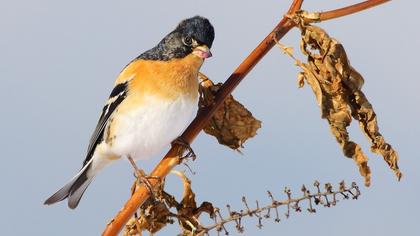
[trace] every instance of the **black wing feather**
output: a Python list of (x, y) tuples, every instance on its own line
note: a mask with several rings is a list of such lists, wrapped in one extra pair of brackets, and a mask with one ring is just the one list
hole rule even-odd
[(128, 80), (126, 82), (116, 85), (112, 91), (109, 97), (109, 102), (103, 108), (102, 113), (100, 117), (97, 125), (94, 131), (90, 140), (87, 152), (86, 158), (83, 163), (83, 166), (87, 164), (92, 157), (97, 145), (102, 142), (105, 128), (110, 117), (115, 110), (127, 96)]

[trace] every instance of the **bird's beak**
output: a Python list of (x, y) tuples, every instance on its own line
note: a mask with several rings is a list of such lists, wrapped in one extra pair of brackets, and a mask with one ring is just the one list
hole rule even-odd
[(212, 56), (212, 54), (210, 50), (207, 46), (203, 45), (204, 46), (199, 46), (195, 48), (194, 47), (193, 54), (194, 54), (199, 57), (203, 59), (208, 58)]

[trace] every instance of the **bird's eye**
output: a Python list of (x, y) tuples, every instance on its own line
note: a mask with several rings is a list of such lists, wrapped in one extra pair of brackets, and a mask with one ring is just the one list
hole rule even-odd
[(185, 36), (187, 37), (183, 38), (183, 43), (187, 46), (192, 46), (192, 38), (189, 36)]

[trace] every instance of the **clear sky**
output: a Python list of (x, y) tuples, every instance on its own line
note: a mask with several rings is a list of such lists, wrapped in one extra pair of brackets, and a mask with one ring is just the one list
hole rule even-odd
[[(104, 103), (120, 70), (133, 58), (153, 46), (182, 19), (199, 14), (209, 18), (215, 27), (216, 37), (212, 51), (214, 56), (207, 61), (201, 70), (215, 81), (224, 81), (245, 57), (277, 23), (288, 8), (289, 1), (213, 1), (191, 0), (167, 1), (103, 1), (2, 0), (0, 4), (0, 71), (2, 108), (0, 121), (1, 161), (0, 169), (1, 201), (0, 230), (2, 235), (98, 235), (127, 199), (133, 179), (131, 166), (125, 160), (115, 163), (98, 176), (88, 189), (78, 208), (72, 211), (63, 203), (47, 207), (41, 204), (46, 198), (70, 179), (81, 166), (89, 139)], [(228, 203), (237, 209), (244, 194), (252, 203), (257, 199), (263, 204), (268, 202), (265, 191), (269, 189), (279, 198), (284, 198), (282, 191), (286, 185), (297, 193), (302, 184), (311, 185), (315, 179), (336, 184), (341, 180), (356, 181), (361, 187), (362, 195), (359, 201), (342, 201), (335, 208), (327, 209), (320, 207), (317, 214), (302, 213), (278, 224), (267, 220), (262, 230), (257, 230), (255, 218), (246, 224), (245, 235), (420, 235), (418, 214), (420, 193), (419, 152), (419, 122), (420, 83), (418, 79), (420, 34), (417, 15), (420, 4), (416, 1), (394, 1), (368, 11), (320, 24), (334, 37), (342, 42), (353, 65), (365, 78), (364, 90), (377, 112), (381, 133), (398, 151), (404, 176), (401, 182), (397, 181), (380, 156), (369, 153), (372, 176), (372, 186), (366, 189), (353, 162), (343, 156), (320, 113), (310, 87), (298, 89), (296, 81), (298, 70), (290, 59), (275, 48), (261, 61), (235, 91), (234, 95), (252, 111), (264, 123), (255, 138), (246, 143), (243, 156), (217, 144), (214, 138), (201, 134), (192, 145), (199, 157), (191, 166), (197, 174), (190, 176), (199, 201), (208, 200), (222, 208)], [(304, 10), (328, 10), (356, 2), (352, 1), (305, 1)], [(370, 146), (355, 124), (351, 128), (352, 137), (368, 152)], [(298, 33), (295, 29), (282, 40), (285, 45), (298, 45)], [(173, 176), (168, 183), (169, 191), (179, 194), (181, 185)], [(138, 164), (149, 173), (160, 157)], [(176, 235), (177, 227), (170, 227), (160, 235)], [(230, 228), (231, 235), (237, 232)]]

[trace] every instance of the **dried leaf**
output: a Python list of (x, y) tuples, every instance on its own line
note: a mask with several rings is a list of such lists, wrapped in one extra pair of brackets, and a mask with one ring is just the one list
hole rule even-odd
[[(165, 197), (163, 190), (163, 183), (157, 187), (157, 188), (154, 194), (155, 199), (149, 198), (139, 209), (139, 217), (137, 214), (128, 221), (126, 225), (126, 229), (124, 233), (125, 236), (134, 235), (141, 235), (143, 231), (147, 231), (153, 234), (157, 232), (167, 225), (168, 223), (172, 223), (171, 217), (173, 217), (173, 213), (170, 212), (168, 205), (165, 201)], [(137, 180), (134, 186), (133, 185), (132, 194), (133, 194), (138, 186), (137, 187)]]
[[(323, 102), (324, 99), (323, 98), (322, 90), (319, 82), (317, 78), (316, 79), (316, 75), (311, 72), (311, 69), (307, 68), (307, 65), (303, 64), (302, 65), (302, 69), (305, 71), (298, 74), (298, 79), (299, 77), (299, 76), (306, 80), (307, 82), (311, 87), (316, 97), (317, 103), (320, 107)], [(303, 87), (304, 83), (303, 82), (301, 87), (300, 85), (300, 88)]]
[(303, 71), (298, 74), (299, 88), (304, 85), (304, 79), (310, 85), (316, 96), (317, 101), (321, 109), (321, 116), (328, 121), (332, 133), (342, 148), (344, 155), (354, 160), (358, 167), (361, 175), (365, 178), (365, 185), (369, 187), (371, 174), (369, 166), (367, 165), (368, 159), (358, 144), (352, 142), (349, 138), (347, 128), (350, 124), (353, 118), (358, 120), (361, 130), (365, 133), (372, 145), (371, 151), (381, 155), (394, 172), (399, 180), (402, 175), (398, 167), (398, 156), (396, 152), (390, 144), (386, 143), (383, 137), (379, 132), (376, 116), (372, 106), (367, 99), (361, 89), (364, 83), (362, 75), (355, 70), (350, 64), (343, 46), (336, 40), (330, 37), (324, 30), (319, 27), (304, 23), (303, 18), (310, 16), (301, 12), (292, 17), (296, 22), (301, 30), (301, 42), (300, 47), (303, 54), (307, 56), (307, 63), (301, 63), (294, 58), (297, 65), (301, 67)]
[[(218, 142), (231, 148), (237, 150), (242, 147), (246, 140), (255, 136), (257, 131), (261, 126), (261, 122), (252, 116), (252, 113), (230, 95), (224, 102), (224, 103), (215, 113), (204, 129), (204, 132), (217, 138)], [(203, 108), (210, 105), (214, 102), (215, 95), (221, 86), (221, 83), (214, 85), (213, 82), (204, 75), (200, 73), (199, 77), (201, 81), (199, 107)]]
[(139, 220), (139, 224), (141, 229), (149, 231), (151, 233), (155, 233), (157, 232), (167, 225), (167, 223), (171, 222), (170, 218), (173, 214), (169, 211), (168, 207), (162, 202), (153, 202), (155, 203), (150, 202), (145, 209), (142, 209), (141, 217)]
[[(169, 223), (173, 224), (173, 218), (177, 218), (182, 231), (182, 235), (195, 235), (198, 233), (204, 231), (198, 219), (201, 213), (205, 212), (212, 216), (214, 211), (212, 204), (208, 202), (203, 202), (198, 208), (195, 199), (195, 194), (191, 188), (191, 181), (181, 172), (173, 170), (170, 172), (180, 177), (183, 182), (184, 191), (181, 202), (178, 202), (173, 195), (171, 195), (164, 191), (164, 183), (160, 184), (155, 190), (153, 198), (149, 198), (139, 209), (139, 211), (126, 225), (124, 235), (128, 236), (133, 235), (141, 235), (142, 231), (147, 231), (153, 234), (159, 231)], [(136, 184), (132, 189), (132, 193), (134, 193), (137, 186)], [(172, 207), (176, 209), (177, 213), (171, 212)]]
[(195, 200), (195, 194), (191, 188), (191, 181), (186, 177), (184, 173), (177, 171), (170, 171), (177, 175), (182, 179), (184, 188), (183, 196), (179, 206), (177, 207), (178, 215), (178, 220), (183, 231), (183, 235), (193, 235), (203, 230), (201, 225), (198, 219), (202, 212), (207, 212), (211, 217), (214, 211), (212, 204), (208, 202), (203, 202), (198, 208)]

